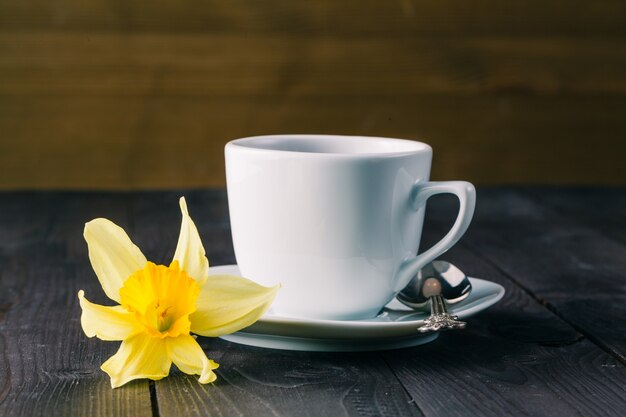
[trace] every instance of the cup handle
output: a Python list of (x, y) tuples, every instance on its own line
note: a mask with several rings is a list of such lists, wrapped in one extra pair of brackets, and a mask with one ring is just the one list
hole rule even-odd
[(443, 193), (450, 193), (456, 195), (460, 203), (459, 211), (455, 222), (451, 229), (440, 241), (424, 252), (414, 257), (403, 262), (399, 269), (396, 279), (395, 292), (401, 291), (418, 272), (428, 263), (432, 261), (452, 247), (466, 231), (471, 221), (474, 212), (475, 204), (475, 188), (471, 183), (463, 181), (446, 181), (444, 182), (420, 182), (416, 183), (411, 192), (410, 201), (414, 209), (417, 210), (422, 207), (431, 196)]

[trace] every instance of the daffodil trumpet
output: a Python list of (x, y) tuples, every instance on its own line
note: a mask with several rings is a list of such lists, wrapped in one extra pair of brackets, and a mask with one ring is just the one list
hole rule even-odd
[(110, 377), (112, 387), (116, 388), (138, 378), (161, 379), (168, 376), (172, 363), (183, 373), (199, 375), (199, 383), (215, 382), (218, 364), (208, 358), (192, 334), (213, 337), (233, 333), (250, 325), (260, 318), (272, 303), (279, 287), (264, 287), (244, 278), (226, 275), (209, 275), (209, 265), (197, 228), (189, 215), (184, 197), (180, 201), (182, 220), (178, 242), (172, 262), (167, 266), (149, 262), (123, 229), (104, 218), (95, 219), (85, 224), (84, 236), (88, 246), (91, 264), (106, 295), (119, 305), (105, 306), (92, 303), (86, 299), (82, 290), (77, 293), (82, 310), (81, 325), (86, 335), (108, 341), (122, 341), (119, 351), (100, 366)]

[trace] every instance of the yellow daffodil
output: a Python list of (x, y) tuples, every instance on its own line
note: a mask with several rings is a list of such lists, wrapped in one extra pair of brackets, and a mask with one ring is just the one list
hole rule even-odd
[(241, 277), (224, 275), (209, 276), (209, 265), (196, 227), (188, 213), (185, 200), (181, 197), (182, 224), (173, 262), (168, 266), (148, 262), (138, 247), (134, 245), (124, 230), (107, 219), (99, 218), (85, 224), (84, 237), (88, 244), (90, 261), (106, 295), (121, 305), (103, 306), (89, 302), (81, 289), (78, 294), (82, 310), (81, 323), (86, 336), (108, 341), (123, 341), (118, 351), (100, 367), (110, 376), (112, 388), (118, 387), (134, 379), (143, 378), (158, 380), (168, 375), (172, 362), (184, 373), (200, 375), (199, 382), (208, 383), (217, 379), (213, 370), (219, 366), (207, 357), (191, 332), (199, 335), (215, 337), (237, 331), (254, 323), (267, 309), (275, 297), (278, 287), (266, 288)]

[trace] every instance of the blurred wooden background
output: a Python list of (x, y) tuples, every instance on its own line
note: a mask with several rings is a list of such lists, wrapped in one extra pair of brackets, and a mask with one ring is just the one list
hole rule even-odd
[(99, 0), (0, 0), (0, 188), (135, 188), (223, 186), (223, 145), (230, 139), (250, 135), (274, 133), (336, 133), (414, 138), (430, 143), (435, 151), (433, 179), (467, 179), (478, 184), (626, 184), (626, 3), (622, 0), (591, 1), (487, 0), (460, 2), (441, 0), (403, 1), (328, 0), (302, 1)]

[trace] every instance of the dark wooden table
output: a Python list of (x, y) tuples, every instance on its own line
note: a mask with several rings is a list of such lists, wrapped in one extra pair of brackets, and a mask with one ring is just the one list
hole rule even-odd
[[(220, 190), (114, 193), (52, 192), (6, 192), (0, 194), (0, 416), (93, 416), (116, 415), (141, 416), (344, 416), (422, 416), (626, 416), (626, 189), (494, 188), (479, 190), (476, 216), (468, 233), (455, 248), (443, 256), (474, 276), (498, 282), (506, 288), (506, 297), (495, 306), (469, 319), (468, 330), (444, 333), (432, 344), (408, 349), (366, 353), (313, 353), (270, 350), (236, 345), (217, 339), (202, 338), (201, 344), (210, 357), (221, 363), (216, 384), (200, 385), (195, 378), (173, 371), (167, 379), (155, 382), (140, 380), (113, 391), (99, 365), (117, 350), (119, 343), (86, 338), (80, 327), (77, 291), (82, 288), (98, 303), (107, 301), (89, 264), (82, 233), (83, 223), (95, 217), (108, 217), (124, 227), (150, 260), (167, 263), (173, 254), (179, 227), (178, 196), (185, 195), (213, 265), (234, 263), (225, 192)], [(453, 201), (440, 196), (430, 202), (423, 247), (438, 238), (449, 225), (455, 208)]]

